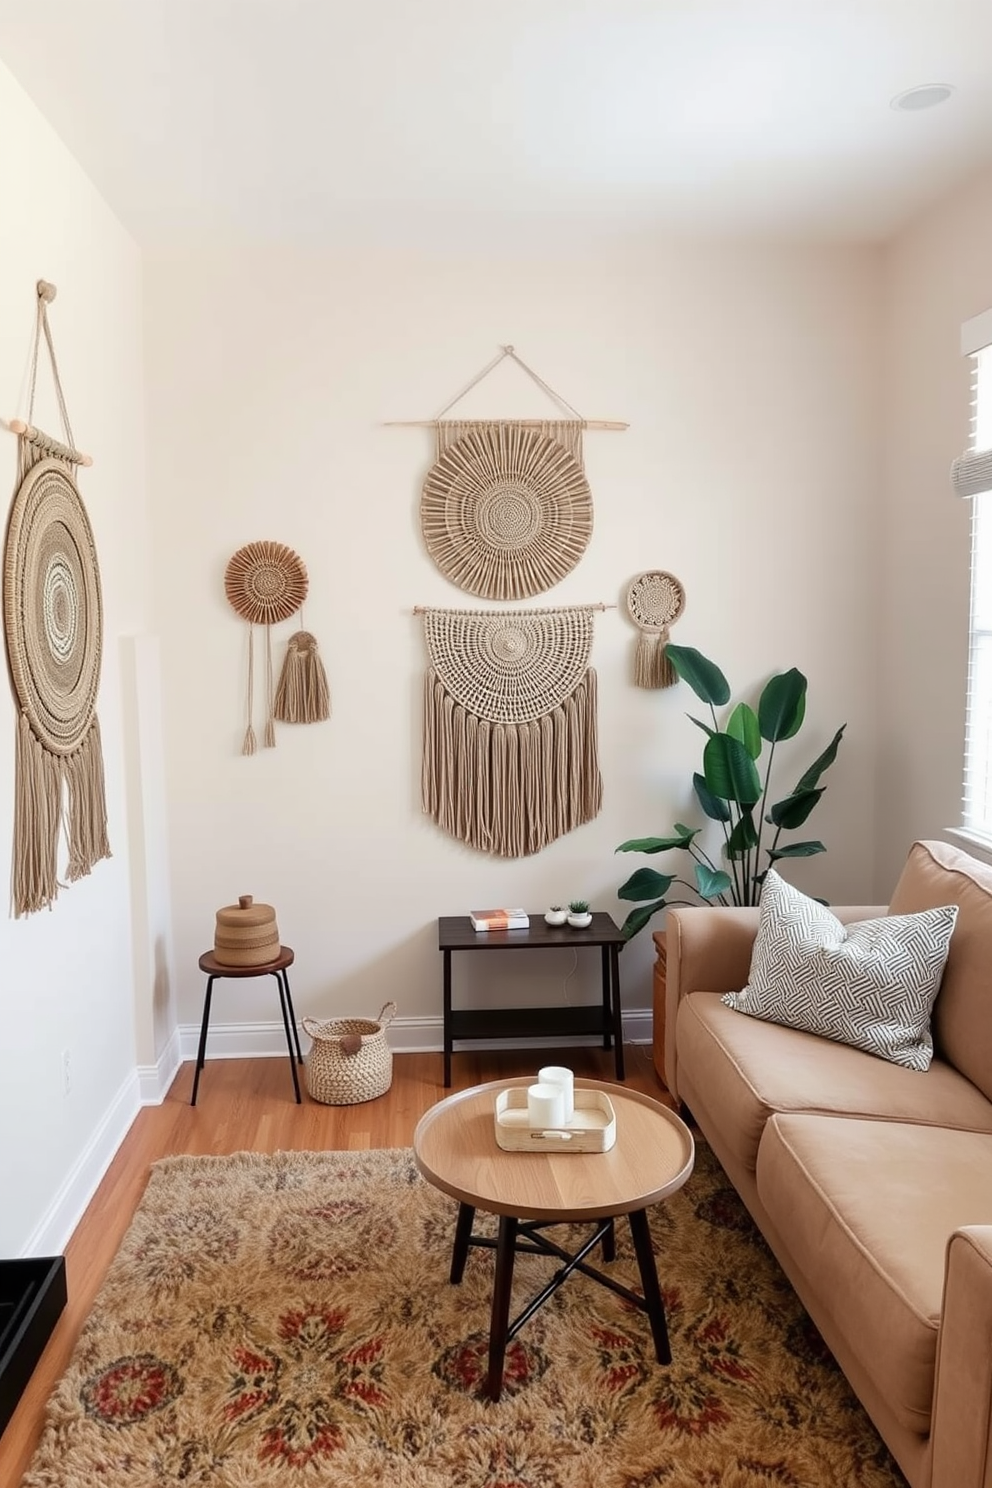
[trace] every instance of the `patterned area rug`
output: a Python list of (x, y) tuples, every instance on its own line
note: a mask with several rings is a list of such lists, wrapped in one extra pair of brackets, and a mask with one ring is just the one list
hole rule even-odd
[[(650, 1212), (675, 1361), (667, 1368), (655, 1363), (645, 1314), (591, 1280), (575, 1274), (510, 1342), (502, 1401), (482, 1399), (494, 1253), (473, 1248), (461, 1286), (447, 1283), (456, 1204), (421, 1180), (407, 1151), (171, 1158), (154, 1165), (149, 1185), (57, 1391), (24, 1488), (141, 1488), (160, 1483), (235, 1488), (311, 1488), (319, 1484), (408, 1488), (891, 1488), (904, 1482), (707, 1148), (698, 1143), (696, 1172), (682, 1191)], [(554, 1261), (521, 1254), (515, 1270), (513, 1316), (552, 1274)], [(638, 1275), (627, 1225), (618, 1221), (615, 1275), (635, 1289)]]

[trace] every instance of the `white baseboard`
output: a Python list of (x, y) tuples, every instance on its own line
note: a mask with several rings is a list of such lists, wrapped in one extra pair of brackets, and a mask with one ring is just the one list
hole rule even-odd
[(36, 1228), (23, 1248), (22, 1255), (28, 1257), (62, 1254), (71, 1236), (128, 1132), (140, 1107), (138, 1075), (136, 1071), (128, 1075)]
[(171, 1037), (155, 1063), (138, 1065), (138, 1089), (142, 1106), (160, 1106), (165, 1099), (169, 1087), (178, 1074), (183, 1061), (182, 1042), (179, 1029), (174, 1027)]
[[(280, 1021), (245, 1023), (210, 1023), (206, 1059), (286, 1056), (285, 1029)], [(440, 1016), (395, 1018), (389, 1026), (388, 1043), (395, 1053), (440, 1052), (443, 1048), (443, 1025)], [(469, 1040), (457, 1042), (460, 1049), (575, 1046), (579, 1044), (596, 1045), (601, 1040), (593, 1035), (575, 1039), (558, 1039), (552, 1036), (529, 1039)], [(639, 1044), (651, 1042), (653, 1021), (651, 1009), (625, 1009), (622, 1016), (625, 1042)], [(200, 1029), (198, 1024), (185, 1024), (178, 1030), (182, 1061), (190, 1061), (196, 1058)], [(300, 1038), (305, 1052), (309, 1042), (304, 1033)]]

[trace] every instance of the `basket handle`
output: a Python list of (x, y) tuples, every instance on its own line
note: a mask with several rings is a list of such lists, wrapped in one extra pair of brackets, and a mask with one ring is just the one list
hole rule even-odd
[(316, 1020), (309, 1017), (305, 1016), (300, 1019), (300, 1023), (305, 1032), (311, 1039), (316, 1040), (323, 1037), (322, 1030), (322, 1024)]
[(395, 1017), (397, 1012), (397, 1004), (390, 1000), (383, 1005), (377, 1020), (384, 1028), (388, 1027)]

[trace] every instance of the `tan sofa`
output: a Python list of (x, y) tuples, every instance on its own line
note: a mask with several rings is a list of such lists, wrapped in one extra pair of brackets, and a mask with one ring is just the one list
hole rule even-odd
[[(753, 1216), (809, 1313), (913, 1488), (992, 1488), (992, 868), (941, 842), (914, 843), (887, 912), (906, 914), (955, 902), (960, 907), (932, 1019), (935, 1058), (924, 1074), (835, 1042), (744, 1015), (723, 1004), (719, 994), (745, 986), (759, 911), (705, 906), (668, 910), (665, 1069), (668, 1088), (690, 1111)], [(884, 907), (830, 907), (845, 922), (884, 914)]]

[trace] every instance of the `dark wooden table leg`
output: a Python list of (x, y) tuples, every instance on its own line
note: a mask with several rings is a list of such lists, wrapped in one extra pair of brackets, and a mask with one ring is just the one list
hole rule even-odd
[(450, 1281), (453, 1285), (462, 1282), (474, 1220), (475, 1210), (471, 1205), (460, 1203), (451, 1260)]
[(615, 1068), (617, 1079), (621, 1081), (625, 1078), (623, 1043), (622, 1014), (619, 972), (619, 948), (616, 944), (609, 946), (610, 968), (610, 977), (612, 988), (613, 1021), (615, 1041)]
[(451, 1084), (451, 1062), (453, 1043), (451, 1031), (452, 1000), (451, 975), (451, 951), (447, 949), (442, 952), (443, 960), (443, 1032), (444, 1054), (444, 1085), (447, 1089)]
[(614, 1019), (611, 986), (611, 971), (608, 947), (604, 944), (601, 948), (601, 972), (603, 1015), (603, 1048), (608, 1051), (611, 1047)]
[(212, 974), (207, 980), (202, 1021), (190, 1106), (196, 1105), (200, 1072), (204, 1066), (206, 1045), (212, 993), (212, 988), (215, 978)]
[(608, 1227), (603, 1236), (602, 1241), (602, 1254), (604, 1262), (609, 1263), (614, 1261), (616, 1257), (615, 1236), (615, 1223), (612, 1217), (609, 1220)]
[(658, 1281), (655, 1261), (646, 1212), (640, 1209), (628, 1215), (635, 1252), (638, 1262), (646, 1309), (650, 1324), (658, 1362), (664, 1364), (672, 1363), (663, 1299)]
[(301, 1095), (295, 1055), (293, 1046), (286, 992), (284, 986), (282, 973), (278, 971), (270, 972), (277, 981), (281, 1008), (295, 1094), (296, 1103), (301, 1104)]
[(486, 1394), (494, 1402), (500, 1400), (507, 1338), (518, 1220), (509, 1216), (500, 1216), (496, 1256), (494, 1287), (491, 1316)]

